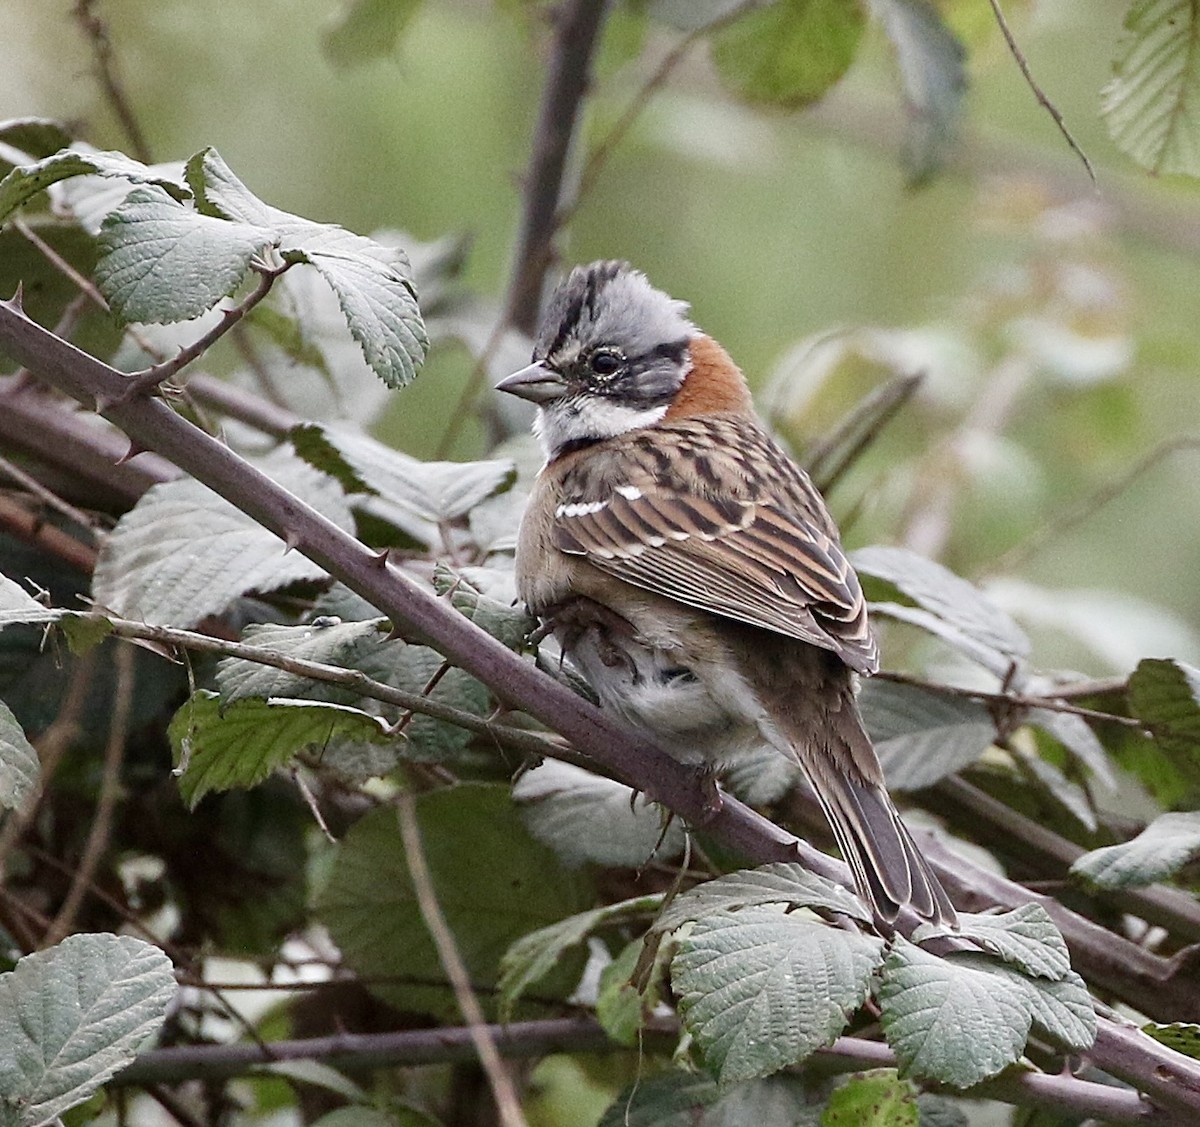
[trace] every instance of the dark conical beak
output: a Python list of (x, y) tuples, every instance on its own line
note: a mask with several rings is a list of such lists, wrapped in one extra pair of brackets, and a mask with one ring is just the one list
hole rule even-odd
[(567, 389), (565, 382), (559, 374), (538, 362), (530, 365), (506, 377), (496, 385), (496, 389), (538, 404), (549, 402), (564, 395)]

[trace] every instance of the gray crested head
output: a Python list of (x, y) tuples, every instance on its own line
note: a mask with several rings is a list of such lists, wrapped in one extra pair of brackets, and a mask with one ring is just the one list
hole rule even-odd
[(652, 286), (645, 275), (621, 261), (602, 261), (573, 269), (551, 297), (535, 340), (532, 365), (498, 383), (499, 389), (537, 403), (539, 409), (534, 427), (551, 459), (564, 451), (651, 425), (663, 417), (691, 368), (689, 345), (699, 332), (687, 317), (687, 306)]
[(665, 354), (677, 357), (697, 331), (687, 316), (688, 306), (654, 287), (644, 274), (623, 261), (608, 260), (575, 267), (551, 297), (535, 340), (534, 359), (562, 371), (586, 356), (589, 351), (601, 347), (620, 351), (631, 364), (645, 359), (652, 360)]

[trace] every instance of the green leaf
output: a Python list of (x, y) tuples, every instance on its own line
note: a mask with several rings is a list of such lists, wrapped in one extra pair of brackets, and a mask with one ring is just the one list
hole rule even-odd
[(503, 955), (497, 984), (501, 1019), (508, 1020), (516, 1003), (529, 988), (548, 974), (571, 948), (576, 947), (599, 928), (652, 915), (662, 903), (662, 894), (652, 894), (580, 913), (558, 921), (518, 938)]
[[(352, 668), (362, 650), (382, 642), (388, 628), (386, 619), (347, 622), (321, 617), (306, 625), (253, 624), (243, 631), (242, 642), (289, 658)], [(248, 659), (226, 658), (217, 663), (216, 680), (224, 707), (243, 698), (298, 697), (346, 701), (357, 699), (354, 692)]]
[(643, 866), (653, 859), (668, 861), (683, 852), (686, 831), (677, 819), (665, 826), (659, 808), (643, 795), (636, 795), (626, 786), (570, 764), (549, 760), (522, 775), (512, 790), (530, 834), (554, 850), (564, 863), (572, 866), (590, 862), (611, 866)]
[(177, 200), (187, 199), (190, 193), (184, 185), (119, 152), (102, 152), (71, 149), (61, 151), (34, 163), (14, 168), (0, 183), (0, 225), (18, 207), (39, 192), (64, 179), (86, 175), (116, 177), (136, 183), (156, 185)]
[[(513, 650), (523, 651), (529, 648), (529, 636), (536, 628), (537, 622), (524, 607), (490, 597), (477, 587), (468, 575), (447, 566), (440, 561), (435, 566), (433, 581), (439, 595), (448, 595), (453, 606), (482, 629)], [(495, 572), (476, 569), (471, 573), (477, 577), (481, 575), (492, 577)], [(511, 572), (505, 572), (505, 579), (511, 580)]]
[(703, 1074), (678, 1071), (637, 1081), (618, 1096), (605, 1112), (597, 1127), (744, 1127), (748, 1124), (761, 1124), (765, 1127), (820, 1127), (820, 1109), (811, 1105), (801, 1077), (775, 1076), (723, 1088)]
[(872, 739), (890, 787), (900, 790), (914, 790), (929, 786), (943, 778), (978, 761), (996, 739), (995, 724), (989, 712), (977, 702), (915, 686), (872, 679), (864, 682), (859, 699), (865, 725)]
[(632, 980), (643, 952), (643, 940), (635, 939), (627, 944), (613, 961), (601, 970), (595, 1009), (597, 1019), (612, 1040), (632, 1048), (637, 1045), (639, 1033), (643, 1026), (645, 1014), (654, 1008), (661, 999), (656, 982), (652, 982), (648, 996), (643, 996), (633, 984)]
[(368, 741), (387, 738), (387, 722), (345, 705), (295, 700), (241, 700), (222, 711), (219, 695), (202, 690), (194, 694), (176, 714), (168, 729), (176, 765), (187, 764), (178, 784), (184, 800), (192, 809), (208, 791), (253, 787), (305, 749), (320, 749), (336, 738)]
[(270, 229), (212, 218), (181, 204), (156, 185), (133, 190), (102, 223), (95, 275), (96, 284), (107, 299), (114, 313), (125, 322), (167, 323), (195, 318), (232, 293), (246, 277), (252, 257), (275, 238)]
[(53, 119), (34, 116), (8, 119), (0, 123), (0, 142), (12, 147), (29, 156), (40, 159), (47, 157), (69, 146), (72, 141), (71, 135), (61, 123)]
[(111, 635), (113, 628), (112, 622), (106, 616), (93, 612), (86, 614), (67, 613), (62, 619), (60, 625), (72, 653), (78, 656), (84, 655)]
[(13, 624), (31, 624), (53, 622), (60, 618), (65, 612), (61, 610), (45, 606), (31, 596), (16, 582), (4, 575), (0, 575), (0, 629)]
[(6, 1126), (32, 1127), (47, 1122), (87, 1099), (102, 1083), (133, 1060), (142, 1044), (162, 1023), (176, 988), (170, 960), (157, 947), (132, 937), (107, 934), (72, 934), (56, 946), (21, 958), (13, 971), (0, 975), (0, 1113)]
[(1127, 842), (1095, 850), (1080, 857), (1070, 866), (1072, 875), (1100, 888), (1123, 888), (1144, 886), (1169, 877), (1200, 856), (1200, 812), (1168, 813), (1157, 818), (1136, 837)]
[(1200, 762), (1200, 671), (1185, 663), (1169, 659), (1143, 659), (1138, 665), (1128, 682), (1128, 699), (1133, 716), (1150, 728), (1156, 740), (1170, 750)]
[(723, 1084), (764, 1076), (802, 1061), (818, 1048), (831, 1044), (869, 994), (871, 977), (878, 964), (882, 945), (878, 938), (836, 929), (798, 913), (785, 913), (783, 905), (761, 905), (704, 916), (681, 942), (671, 964), (672, 981), (686, 1028), (693, 1034), (710, 1071)]
[(910, 180), (919, 185), (941, 169), (956, 138), (967, 86), (965, 48), (930, 0), (871, 0), (871, 10), (882, 25), (894, 50), (909, 114), (904, 153)]
[(36, 751), (26, 737), (18, 721), (5, 703), (0, 700), (0, 808), (16, 809), (21, 806), (37, 785), (40, 773), (40, 762)]
[[(1027, 975), (1060, 981), (1071, 974), (1069, 952), (1062, 935), (1045, 909), (1037, 903), (1027, 903), (1009, 911), (985, 914), (959, 913), (960, 934), (981, 943), (987, 951), (1016, 966)], [(913, 941), (918, 943), (926, 936), (938, 933), (940, 929), (929, 925), (922, 925), (912, 934)]]
[[(102, 544), (92, 585), (96, 603), (122, 616), (154, 624), (186, 628), (227, 609), (234, 600), (250, 591), (272, 591), (298, 581), (323, 579), (326, 572), (299, 553), (287, 551), (283, 541), (202, 484), (189, 478), (153, 486), (119, 522)], [(337, 483), (291, 457), (275, 454), (258, 464), (263, 471), (347, 532), (353, 528), (353, 519)]]
[(845, 0), (776, 0), (768, 6), (748, 12), (712, 37), (713, 61), (722, 80), (735, 93), (748, 100), (798, 108), (819, 99), (844, 74), (856, 55), (864, 24), (862, 8)]
[[(482, 1002), (494, 1010), (490, 989), (498, 982), (501, 957), (519, 938), (584, 908), (592, 896), (585, 880), (560, 868), (549, 850), (528, 838), (514, 810), (505, 787), (467, 784), (423, 794), (417, 800), (418, 821), (436, 895)], [(357, 821), (340, 843), (324, 889), (318, 896), (317, 911), (348, 963), (380, 997), (398, 1009), (458, 1017), (457, 1008), (418, 908), (393, 809), (379, 808)], [(580, 958), (566, 958), (556, 972), (541, 980), (538, 995), (562, 998), (575, 986), (583, 964)]]
[(866, 923), (872, 918), (860, 901), (845, 889), (810, 872), (798, 864), (790, 862), (776, 862), (750, 870), (741, 870), (700, 884), (677, 897), (655, 922), (655, 931), (671, 931), (692, 920), (700, 920), (716, 912), (761, 905), (776, 904), (829, 910)]
[[(883, 581), (909, 600), (909, 604), (891, 601), (874, 603), (875, 612), (917, 625), (942, 638), (999, 676), (1007, 675), (1013, 661), (1025, 658), (1030, 650), (1029, 640), (1011, 618), (971, 584), (939, 564), (906, 549), (884, 546), (871, 546), (850, 553), (851, 562), (861, 575)], [(869, 597), (878, 598), (878, 587), (867, 584)]]
[(1155, 174), (1200, 175), (1200, 118), (1197, 107), (1200, 96), (1200, 14), (1191, 0), (1134, 0), (1124, 19), (1125, 34), (1118, 46), (1113, 77), (1102, 93), (1101, 111), (1112, 139), (1122, 151)]
[(1090, 1048), (1095, 1039), (1097, 1026), (1095, 1010), (1085, 981), (1073, 971), (1057, 982), (1042, 978), (1029, 978), (1020, 974), (1010, 966), (996, 968), (994, 973), (1004, 974), (1026, 991), (1034, 1023), (1053, 1039), (1071, 1052), (1083, 1052)]
[(895, 1069), (879, 1069), (855, 1075), (844, 1085), (833, 1092), (821, 1117), (821, 1127), (919, 1127), (920, 1115), (917, 1103), (917, 1090), (911, 1082), (901, 1079)]
[(1030, 997), (1016, 977), (997, 973), (1005, 970), (983, 955), (934, 956), (897, 936), (885, 960), (878, 993), (885, 1037), (897, 1055), (903, 1074), (937, 1081), (959, 1088), (969, 1088), (1007, 1068), (1021, 1056), (1032, 1022)]
[(338, 14), (332, 25), (322, 36), (322, 44), (325, 55), (337, 67), (346, 68), (378, 58), (385, 58), (393, 53), (401, 36), (420, 6), (420, 0), (349, 0)]
[(338, 478), (349, 489), (377, 494), (435, 525), (460, 519), (483, 500), (508, 491), (516, 481), (516, 468), (511, 460), (501, 459), (473, 462), (423, 462), (383, 444), (365, 434), (342, 427), (302, 424), (290, 433), (298, 454), (311, 464)]
[(1150, 1022), (1140, 1028), (1144, 1032), (1157, 1041), (1193, 1059), (1200, 1060), (1200, 1024), (1179, 1022), (1168, 1024)]

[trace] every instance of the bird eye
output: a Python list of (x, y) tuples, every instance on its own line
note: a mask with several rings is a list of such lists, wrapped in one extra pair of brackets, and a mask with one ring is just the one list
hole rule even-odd
[(617, 373), (623, 365), (623, 359), (617, 352), (602, 350), (594, 353), (590, 358), (590, 366), (593, 373), (602, 377), (609, 377)]

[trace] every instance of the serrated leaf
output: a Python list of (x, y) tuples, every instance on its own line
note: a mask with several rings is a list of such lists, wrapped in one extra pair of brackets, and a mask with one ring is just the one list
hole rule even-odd
[(956, 139), (968, 82), (965, 68), (966, 50), (934, 5), (927, 0), (871, 0), (871, 10), (882, 25), (894, 50), (909, 114), (904, 150), (910, 181), (921, 184), (940, 169)]
[(21, 958), (13, 971), (0, 975), (0, 1082), (6, 1123), (29, 1127), (46, 1123), (88, 1098), (100, 1085), (134, 1058), (141, 1045), (162, 1023), (176, 988), (170, 960), (156, 947), (132, 937), (107, 934), (71, 935), (56, 946)]
[(748, 870), (742, 870), (704, 882), (677, 897), (655, 922), (654, 930), (664, 932), (674, 930), (689, 921), (701, 919), (716, 912), (769, 904), (826, 909), (865, 923), (871, 920), (870, 914), (859, 900), (846, 890), (792, 862), (776, 862)]
[(847, 1083), (832, 1093), (821, 1118), (821, 1127), (918, 1127), (921, 1119), (917, 1103), (917, 1090), (911, 1082), (901, 1079), (895, 1069), (880, 1069), (852, 1076)]
[(785, 913), (782, 905), (759, 905), (735, 911), (720, 911), (700, 919), (680, 945), (671, 963), (672, 982), (686, 1028), (693, 1034), (710, 1071), (723, 1084), (764, 1076), (806, 1059), (814, 1050), (832, 1043), (869, 994), (871, 977), (879, 962), (882, 941), (859, 933), (839, 930), (797, 913)]
[(27, 739), (21, 726), (5, 703), (0, 700), (0, 808), (17, 809), (36, 788), (40, 774), (40, 762), (36, 751)]
[(537, 767), (524, 773), (513, 788), (513, 796), (520, 809), (523, 820), (532, 836), (555, 851), (565, 864), (574, 866), (587, 862), (613, 866), (643, 866), (653, 858), (666, 862), (683, 852), (686, 833), (677, 819), (665, 827), (658, 807), (643, 795), (636, 795), (628, 787), (575, 766), (555, 760), (547, 760)]
[(1043, 978), (1027, 978), (1010, 967), (1002, 967), (997, 970), (1009, 976), (1028, 993), (1034, 1024), (1068, 1050), (1074, 1052), (1083, 1052), (1091, 1047), (1095, 1039), (1097, 1025), (1095, 1009), (1085, 982), (1079, 975), (1072, 971), (1061, 980), (1053, 981)]
[[(519, 938), (584, 908), (593, 895), (582, 877), (562, 871), (549, 850), (527, 837), (504, 787), (467, 784), (419, 795), (416, 802), (423, 844), (439, 903), (484, 1006), (495, 1007), (490, 989), (498, 980), (501, 957)], [(393, 809), (379, 808), (357, 821), (340, 843), (325, 886), (317, 900), (317, 911), (348, 963), (382, 999), (402, 1010), (459, 1016), (435, 950), (418, 909)], [(568, 956), (554, 973), (541, 980), (538, 994), (561, 998), (574, 987), (583, 964), (580, 958)]]
[(845, 72), (856, 55), (864, 24), (861, 7), (841, 0), (778, 0), (766, 7), (750, 11), (714, 35), (712, 42), (713, 61), (724, 84), (746, 100), (797, 108), (819, 99)]
[(1150, 728), (1156, 740), (1172, 750), (1200, 761), (1200, 671), (1185, 663), (1170, 659), (1143, 659), (1138, 665), (1128, 682), (1128, 699), (1133, 716)]
[(1113, 140), (1125, 154), (1156, 174), (1200, 175), (1200, 118), (1196, 109), (1200, 95), (1200, 14), (1191, 0), (1134, 0), (1124, 19), (1124, 34), (1118, 46), (1113, 77), (1102, 93), (1101, 112)]
[[(291, 658), (345, 667), (354, 667), (357, 656), (364, 648), (382, 642), (388, 628), (385, 619), (345, 622), (320, 618), (306, 625), (257, 624), (248, 626), (243, 632), (242, 642)], [(352, 700), (356, 695), (350, 690), (312, 681), (306, 677), (247, 659), (225, 658), (217, 664), (216, 679), (224, 707), (240, 699), (251, 697), (310, 697), (315, 695), (324, 700)]]
[[(1071, 973), (1069, 951), (1059, 930), (1043, 906), (1031, 902), (1005, 912), (981, 914), (959, 913), (959, 929), (963, 936), (981, 942), (987, 951), (1016, 966), (1028, 975), (1061, 981)], [(912, 934), (913, 942), (919, 942), (926, 936), (934, 934), (939, 930), (929, 925), (922, 925)]]
[(550, 972), (568, 950), (580, 944), (592, 933), (604, 926), (652, 915), (662, 903), (662, 894), (653, 894), (576, 914), (520, 937), (505, 952), (501, 961), (497, 988), (502, 1020), (507, 1020), (515, 1004), (528, 989)]
[(892, 601), (874, 602), (873, 609), (879, 613), (917, 625), (939, 636), (999, 676), (1007, 675), (1013, 660), (1026, 658), (1030, 650), (1029, 640), (1011, 618), (975, 587), (939, 564), (900, 547), (871, 546), (850, 553), (850, 560), (861, 576), (877, 578), (892, 586), (917, 605), (910, 606)]
[(21, 585), (0, 573), (0, 630), (9, 625), (45, 623), (56, 621), (66, 612), (61, 610), (45, 606), (29, 595)]
[(915, 686), (878, 680), (867, 680), (858, 699), (864, 722), (873, 742), (890, 787), (899, 790), (914, 790), (929, 786), (943, 778), (976, 762), (995, 740), (995, 724), (989, 712), (977, 702)]
[(878, 994), (884, 1032), (900, 1063), (902, 1075), (934, 1080), (959, 1088), (968, 1088), (994, 1075), (1015, 1062), (1023, 1051), (1032, 1022), (1032, 1006), (1026, 990), (1012, 978), (995, 972), (1005, 969), (982, 955), (934, 956), (897, 936), (884, 962)]
[(335, 739), (367, 741), (387, 739), (388, 725), (381, 719), (345, 705), (285, 699), (272, 700), (248, 699), (238, 701), (222, 711), (219, 695), (202, 690), (194, 694), (175, 715), (168, 730), (176, 764), (187, 763), (179, 782), (181, 795), (192, 809), (209, 791), (253, 787), (305, 749), (319, 750)]
[(292, 431), (292, 440), (301, 457), (345, 482), (348, 488), (374, 493), (402, 506), (424, 520), (436, 524), (458, 520), (484, 500), (509, 490), (516, 480), (516, 467), (508, 458), (473, 462), (423, 462), (385, 445), (363, 433), (339, 427), (304, 424)]
[(1193, 1059), (1200, 1060), (1200, 1024), (1179, 1022), (1167, 1024), (1151, 1023), (1141, 1026), (1142, 1030), (1155, 1040)]
[(154, 184), (178, 200), (188, 199), (188, 188), (120, 152), (68, 149), (30, 164), (16, 167), (0, 182), (0, 225), (18, 207), (33, 196), (58, 182), (75, 176), (94, 175), (117, 177), (136, 183)]
[(429, 340), (417, 304), (410, 263), (402, 250), (384, 245), (331, 224), (316, 223), (263, 203), (238, 179), (216, 151), (210, 148), (195, 155), (187, 164), (186, 177), (195, 194), (197, 209), (206, 214), (272, 230), (281, 253), (289, 260), (306, 262), (315, 268), (335, 292), (351, 334), (360, 347), (368, 365), (392, 389), (410, 383), (424, 360)]
[(251, 258), (275, 238), (270, 229), (208, 217), (176, 201), (159, 186), (137, 188), (103, 221), (99, 239), (100, 254), (95, 269), (95, 281), (116, 315), (126, 322), (170, 323), (198, 317), (236, 289), (248, 274)]
[(347, 68), (374, 59), (388, 57), (395, 49), (400, 37), (420, 6), (420, 0), (349, 0), (322, 37), (323, 54), (337, 67)]
[[(320, 580), (325, 571), (296, 552), (287, 552), (284, 542), (203, 485), (189, 478), (153, 486), (119, 522), (102, 544), (93, 581), (93, 594), (98, 604), (123, 616), (154, 624), (189, 628), (209, 615), (223, 612), (236, 598), (251, 591), (272, 591), (301, 580)], [(258, 464), (268, 475), (345, 530), (353, 529), (353, 519), (337, 483), (292, 458), (274, 455)]]
[(643, 940), (637, 939), (626, 944), (617, 957), (601, 971), (595, 1006), (596, 1018), (611, 1040), (632, 1048), (636, 1046), (646, 1013), (653, 1009), (661, 999), (656, 982), (652, 982), (648, 996), (642, 995), (632, 981), (643, 952)]
[(1167, 878), (1200, 856), (1200, 811), (1161, 814), (1137, 836), (1128, 842), (1091, 851), (1078, 858), (1071, 866), (1072, 875), (1100, 888), (1118, 888), (1141, 887)]

